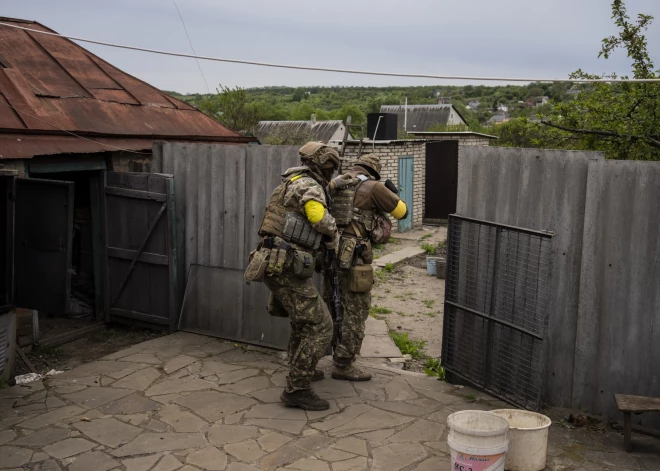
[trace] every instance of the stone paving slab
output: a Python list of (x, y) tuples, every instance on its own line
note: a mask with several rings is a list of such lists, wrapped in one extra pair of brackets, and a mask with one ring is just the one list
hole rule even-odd
[[(319, 363), (327, 378), (312, 385), (318, 394), (331, 402), (329, 411), (308, 412), (284, 407), (279, 400), (286, 374), (280, 353), (245, 347), (194, 334), (178, 333), (136, 345), (70, 371), (66, 375), (0, 391), (0, 469), (38, 471), (190, 471), (210, 470), (233, 471), (283, 470), (292, 471), (354, 471), (373, 470), (432, 471), (449, 469), (446, 419), (454, 410), (489, 410), (502, 407), (502, 402), (469, 388), (461, 389), (425, 376), (392, 368), (381, 358), (361, 358), (358, 365), (374, 374), (371, 382), (355, 383), (332, 380), (329, 375), (332, 364), (328, 356)], [(551, 427), (548, 466), (549, 471), (636, 470), (645, 471), (658, 469), (659, 440), (634, 434), (635, 454), (624, 453), (622, 436), (610, 431), (604, 434)], [(385, 327), (369, 320), (370, 337), (390, 338)]]

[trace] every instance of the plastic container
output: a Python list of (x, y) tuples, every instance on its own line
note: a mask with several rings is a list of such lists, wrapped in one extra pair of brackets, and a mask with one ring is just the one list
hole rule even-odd
[(439, 258), (436, 263), (436, 270), (437, 278), (440, 279), (445, 279), (446, 277), (446, 273), (447, 267), (446, 260), (442, 258)]
[(549, 428), (552, 422), (547, 416), (530, 411), (513, 409), (501, 409), (490, 412), (506, 419), (509, 424), (509, 431), (508, 435), (509, 447), (506, 457), (505, 469), (513, 471), (541, 471), (546, 467), (547, 449)]
[(427, 256), (426, 259), (427, 267), (427, 271), (428, 275), (437, 276), (437, 262), (439, 259), (439, 257), (431, 256)]
[(508, 448), (507, 432), (509, 427), (507, 419), (489, 412), (468, 410), (453, 413), (448, 418), (449, 433), (447, 442), (451, 452), (451, 469), (459, 471), (504, 471), (506, 455)]

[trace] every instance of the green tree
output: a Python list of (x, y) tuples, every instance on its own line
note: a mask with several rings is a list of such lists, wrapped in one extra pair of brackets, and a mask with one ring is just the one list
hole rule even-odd
[[(573, 148), (602, 151), (610, 158), (648, 160), (660, 160), (660, 115), (657, 111), (660, 106), (660, 82), (601, 83), (582, 85), (582, 91), (572, 101), (559, 104), (552, 115), (543, 119), (542, 123), (550, 129), (572, 139)], [(618, 34), (604, 39), (599, 56), (608, 59), (611, 53), (620, 48), (624, 49), (632, 62), (633, 76), (637, 79), (650, 79), (659, 78), (648, 52), (645, 32), (653, 19), (650, 15), (639, 14), (635, 23), (630, 20), (623, 0), (613, 0), (612, 5), (612, 16), (618, 29)], [(593, 75), (579, 70), (571, 74), (571, 78), (616, 78), (615, 75)]]
[(251, 133), (259, 120), (255, 113), (254, 107), (248, 104), (245, 90), (239, 87), (232, 88), (219, 85), (217, 93), (206, 98), (201, 101), (199, 106), (201, 111), (207, 114), (229, 128), (240, 132)]

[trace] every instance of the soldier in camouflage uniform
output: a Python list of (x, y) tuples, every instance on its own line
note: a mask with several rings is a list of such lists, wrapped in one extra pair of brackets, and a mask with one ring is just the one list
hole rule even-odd
[[(335, 178), (331, 184), (332, 204), (330, 211), (334, 218), (341, 235), (339, 250), (340, 269), (339, 274), (343, 317), (341, 341), (334, 350), (333, 356), (334, 368), (331, 375), (334, 379), (358, 381), (368, 381), (372, 375), (362, 371), (354, 365), (355, 356), (359, 353), (364, 336), (365, 324), (370, 311), (373, 274), (370, 270), (362, 271), (371, 275), (368, 288), (358, 288), (359, 292), (351, 290), (351, 267), (370, 266), (373, 260), (373, 254), (371, 244), (371, 232), (374, 227), (374, 213), (379, 210), (383, 214), (389, 214), (396, 219), (407, 218), (408, 211), (405, 203), (392, 191), (379, 181), (381, 165), (378, 157), (372, 153), (361, 157), (353, 168), (344, 174)], [(324, 299), (329, 299), (330, 285), (327, 277), (324, 283)]]
[(325, 246), (335, 249), (340, 239), (334, 218), (329, 214), (326, 187), (339, 165), (339, 157), (336, 151), (320, 143), (310, 142), (300, 149), (302, 166), (289, 169), (283, 174), (283, 183), (273, 191), (259, 232), (263, 239), (257, 250), (267, 252), (264, 282), (271, 292), (268, 311), (273, 315), (289, 317), (291, 325), (291, 333), (288, 350), (290, 367), (286, 387), (280, 398), (286, 405), (309, 410), (327, 410), (330, 404), (317, 396), (311, 388), (311, 381), (321, 379), (324, 373), (315, 370), (319, 360), (324, 354), (331, 340), (333, 323), (329, 311), (312, 280), (323, 237)]

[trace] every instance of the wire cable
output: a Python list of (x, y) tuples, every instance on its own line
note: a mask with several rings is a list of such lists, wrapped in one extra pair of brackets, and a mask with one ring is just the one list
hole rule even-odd
[(97, 144), (102, 146), (121, 151), (126, 152), (145, 155), (151, 155), (151, 152), (144, 152), (132, 150), (127, 149), (114, 146), (90, 139), (77, 134), (59, 127), (49, 122), (17, 108), (10, 104), (0, 101), (0, 104), (4, 105), (11, 108), (15, 111), (30, 117), (31, 118), (41, 122), (61, 131), (71, 135), (77, 138)]
[(64, 38), (72, 40), (119, 48), (177, 57), (193, 58), (203, 60), (278, 68), (314, 71), (364, 75), (415, 78), (453, 80), (486, 81), (515, 82), (557, 82), (580, 83), (609, 83), (660, 82), (660, 78), (644, 79), (573, 79), (539, 78), (492, 77), (468, 76), (456, 76), (410, 73), (384, 72), (307, 66), (291, 65), (235, 59), (213, 57), (171, 52), (111, 43), (38, 30), (0, 22), (0, 25), (31, 32)]
[[(176, 9), (179, 17), (181, 21), (191, 49), (194, 55), (196, 54), (190, 37), (187, 30), (185, 23), (181, 14), (178, 6), (175, 0), (173, 0)], [(206, 86), (208, 94), (212, 94), (211, 93), (209, 86), (205, 76), (198, 58), (195, 58), (197, 64)]]

